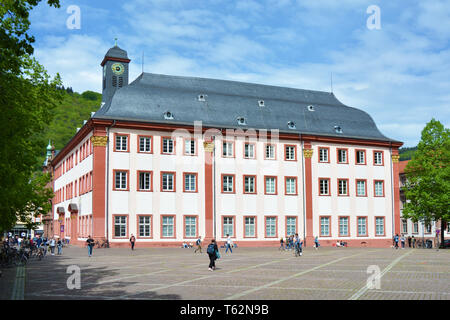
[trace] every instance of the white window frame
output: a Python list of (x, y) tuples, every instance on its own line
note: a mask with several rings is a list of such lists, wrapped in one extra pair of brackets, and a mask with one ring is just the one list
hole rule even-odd
[(124, 135), (116, 134), (115, 149), (117, 151), (128, 151), (128, 135)]
[[(127, 218), (129, 218), (125, 215), (126, 216), (114, 216), (114, 237), (116, 238), (123, 237), (127, 237)], [(117, 226), (119, 229), (119, 235), (117, 235)]]
[(245, 217), (244, 220), (244, 227), (245, 237), (256, 237), (256, 217)]
[[(115, 187), (116, 190), (127, 190), (128, 171), (121, 171), (117, 170), (119, 171), (115, 171), (115, 175), (114, 179)], [(117, 179), (119, 176), (119, 181)], [(118, 184), (119, 183), (119, 186)]]
[(197, 217), (193, 216), (185, 216), (185, 237), (196, 237), (197, 235)]
[(163, 137), (162, 140), (162, 153), (165, 154), (174, 154), (175, 152), (175, 140), (171, 138), (165, 137)]
[(152, 137), (144, 136), (146, 137), (139, 137), (139, 151), (143, 153), (152, 153)]
[[(174, 173), (161, 173), (162, 175), (162, 181), (161, 185), (162, 191), (174, 191), (175, 189), (175, 177)], [(171, 186), (169, 185), (172, 184), (172, 188), (170, 189), (167, 187)], [(172, 177), (171, 178), (171, 179), (168, 178)], [(166, 188), (164, 187), (165, 185), (166, 187)]]
[(164, 238), (173, 238), (174, 236), (174, 217), (172, 216), (163, 216), (161, 222), (162, 220), (162, 230), (161, 237)]
[(151, 237), (151, 228), (152, 220), (151, 216), (139, 216), (139, 237)]

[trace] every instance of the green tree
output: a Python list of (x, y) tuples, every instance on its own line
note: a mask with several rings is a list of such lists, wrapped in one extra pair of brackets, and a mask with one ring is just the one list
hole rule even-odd
[[(40, 214), (42, 210), (48, 209), (49, 201), (52, 196), (51, 190), (45, 187), (48, 176), (35, 174), (36, 163), (45, 142), (38, 138), (40, 134), (51, 120), (53, 109), (61, 98), (61, 94), (56, 87), (62, 84), (58, 74), (54, 79), (50, 79), (44, 68), (32, 57), (34, 37), (27, 33), (30, 25), (29, 16), (30, 10), (38, 4), (41, 0), (3, 0), (0, 4), (0, 115), (0, 136), (2, 143), (0, 151), (0, 232), (10, 228), (19, 220), (27, 220), (26, 216), (30, 214)], [(59, 7), (59, 0), (47, 0), (50, 6)]]
[(405, 195), (407, 202), (403, 210), (403, 217), (412, 219), (414, 222), (421, 221), (428, 223), (432, 221), (441, 221), (441, 244), (443, 243), (445, 227), (450, 219), (450, 142), (449, 129), (444, 127), (439, 121), (432, 119), (424, 128), (421, 135), (421, 140), (417, 146), (417, 150), (405, 169), (407, 181), (405, 188)]

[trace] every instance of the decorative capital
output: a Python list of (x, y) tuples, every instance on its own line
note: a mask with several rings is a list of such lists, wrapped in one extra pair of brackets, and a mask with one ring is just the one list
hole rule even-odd
[(93, 146), (96, 147), (106, 147), (107, 143), (107, 136), (93, 136), (90, 138)]
[(394, 163), (398, 163), (399, 161), (400, 155), (393, 155), (391, 156), (392, 158), (392, 162)]
[(203, 144), (205, 152), (213, 152), (214, 148), (214, 142), (203, 142)]
[(303, 149), (303, 153), (305, 158), (312, 158), (313, 154), (313, 149)]

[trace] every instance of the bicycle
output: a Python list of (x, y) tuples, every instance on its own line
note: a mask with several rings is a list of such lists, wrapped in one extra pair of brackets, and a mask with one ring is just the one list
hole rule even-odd
[(296, 244), (295, 247), (294, 253), (295, 257), (302, 256), (302, 247), (300, 245)]

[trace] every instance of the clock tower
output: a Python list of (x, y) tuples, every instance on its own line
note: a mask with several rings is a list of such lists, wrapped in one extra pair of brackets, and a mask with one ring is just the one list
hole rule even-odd
[(128, 57), (126, 51), (118, 47), (116, 42), (114, 47), (110, 48), (107, 52), (101, 64), (103, 68), (102, 87), (102, 101), (106, 103), (110, 101), (114, 94), (116, 90), (124, 86), (128, 85), (129, 73), (129, 62), (131, 61)]

